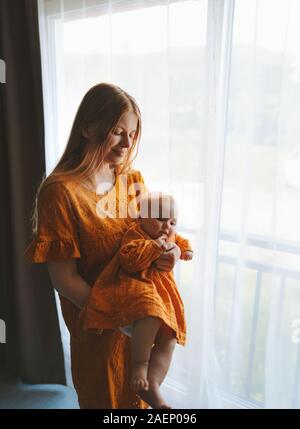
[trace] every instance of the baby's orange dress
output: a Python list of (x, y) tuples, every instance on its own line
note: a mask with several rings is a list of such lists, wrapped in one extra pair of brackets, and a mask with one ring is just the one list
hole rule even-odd
[[(99, 275), (119, 249), (124, 233), (128, 228), (129, 219), (109, 217), (115, 208), (116, 212), (127, 203), (137, 208), (136, 203), (139, 190), (134, 191), (131, 196), (128, 191), (131, 185), (144, 190), (143, 179), (139, 171), (132, 170), (126, 175), (117, 176), (115, 184), (111, 190), (103, 195), (98, 195), (76, 182), (58, 182), (48, 185), (41, 191), (38, 201), (38, 228), (37, 235), (26, 249), (25, 255), (30, 262), (42, 263), (48, 261), (61, 261), (76, 258), (78, 272), (87, 283), (92, 286)], [(130, 338), (115, 329), (107, 329), (100, 333), (83, 330), (81, 320), (79, 316), (80, 310), (67, 299), (60, 296), (62, 310), (65, 322), (70, 332), (71, 366), (74, 386), (77, 392), (80, 408), (117, 409), (148, 408), (147, 404), (130, 390)], [(106, 208), (109, 215), (105, 218), (98, 215)]]
[[(112, 329), (132, 324), (136, 320), (149, 316), (157, 317), (174, 331), (178, 343), (184, 346), (186, 339), (186, 325), (184, 313), (184, 306), (174, 279), (173, 272), (165, 272), (155, 269), (153, 263), (164, 251), (142, 228), (140, 219), (130, 226), (122, 241), (120, 249), (99, 276), (93, 287), (88, 304), (82, 313), (84, 320), (84, 328), (93, 330), (98, 329)], [(188, 250), (192, 250), (189, 241), (175, 234), (168, 241), (176, 243), (180, 248), (182, 253)]]

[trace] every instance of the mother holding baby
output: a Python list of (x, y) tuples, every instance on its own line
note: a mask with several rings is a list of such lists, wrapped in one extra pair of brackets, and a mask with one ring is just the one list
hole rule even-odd
[[(80, 409), (124, 409), (147, 408), (148, 404), (130, 389), (130, 338), (117, 330), (107, 329), (96, 332), (83, 331), (80, 310), (87, 304), (91, 289), (97, 278), (118, 250), (123, 236), (128, 227), (130, 219), (118, 215), (122, 206), (133, 206), (138, 210), (137, 202), (144, 189), (144, 182), (140, 172), (132, 169), (133, 155), (141, 137), (141, 116), (139, 108), (134, 98), (117, 86), (104, 82), (91, 88), (84, 97), (77, 111), (66, 148), (60, 160), (49, 176), (42, 181), (38, 189), (32, 220), (34, 237), (24, 253), (30, 262), (41, 263), (47, 262), (48, 268), (53, 286), (59, 293), (63, 316), (70, 333), (71, 363), (73, 381), (78, 397)], [(156, 269), (163, 271), (171, 271), (180, 256), (180, 248), (174, 243), (173, 248), (163, 253), (155, 262)], [(114, 215), (103, 216), (97, 208), (104, 207), (103, 201), (113, 202)], [(127, 191), (134, 188), (134, 193)]]

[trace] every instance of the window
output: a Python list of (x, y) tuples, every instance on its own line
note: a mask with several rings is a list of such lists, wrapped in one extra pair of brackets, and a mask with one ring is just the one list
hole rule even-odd
[(142, 111), (143, 123), (142, 137), (135, 168), (141, 170), (150, 189), (172, 192), (178, 200), (180, 211), (178, 232), (190, 239), (195, 251), (193, 262), (177, 264), (175, 272), (179, 289), (184, 301), (190, 335), (186, 349), (178, 347), (164, 387), (176, 408), (220, 407), (300, 407), (300, 343), (292, 340), (295, 324), (300, 318), (300, 230), (299, 226), (300, 210), (299, 142), (300, 130), (300, 62), (299, 34), (300, 4), (294, 0), (194, 0), (63, 0), (39, 0), (45, 108), (47, 172), (51, 171), (64, 149), (77, 107), (87, 89), (101, 80), (116, 83), (135, 97)]

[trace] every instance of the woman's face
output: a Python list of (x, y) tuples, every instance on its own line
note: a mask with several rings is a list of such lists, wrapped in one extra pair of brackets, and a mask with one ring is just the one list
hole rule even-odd
[(123, 162), (134, 141), (134, 138), (137, 132), (138, 118), (135, 113), (131, 112), (125, 112), (121, 117), (118, 123), (110, 135), (110, 144), (111, 148), (110, 151), (105, 158), (105, 161), (111, 164), (119, 164)]

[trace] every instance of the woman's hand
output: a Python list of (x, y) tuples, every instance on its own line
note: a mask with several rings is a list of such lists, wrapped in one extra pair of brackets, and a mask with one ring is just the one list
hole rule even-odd
[(153, 262), (155, 268), (160, 271), (171, 271), (180, 257), (181, 253), (180, 248), (174, 243), (172, 243), (172, 248), (171, 246), (169, 250), (167, 250), (156, 260)]

